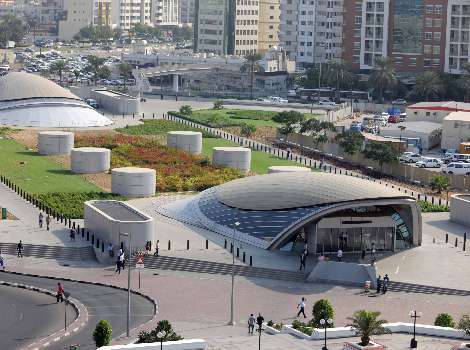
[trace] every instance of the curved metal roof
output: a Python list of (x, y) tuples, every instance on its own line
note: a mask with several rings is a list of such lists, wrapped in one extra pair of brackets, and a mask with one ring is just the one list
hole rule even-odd
[(37, 75), (24, 72), (12, 72), (0, 78), (0, 101), (8, 101), (35, 98), (62, 98), (80, 100), (80, 98), (52, 81)]
[(409, 196), (381, 184), (350, 176), (319, 172), (303, 173), (279, 173), (248, 177), (232, 181), (216, 187), (216, 196), (219, 201), (228, 206), (248, 210), (279, 210), (283, 209), (309, 207), (358, 200), (393, 198), (408, 198)]

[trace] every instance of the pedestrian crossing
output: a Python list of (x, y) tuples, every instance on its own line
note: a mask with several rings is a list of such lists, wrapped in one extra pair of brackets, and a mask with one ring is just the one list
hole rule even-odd
[[(28, 257), (75, 261), (95, 261), (96, 257), (92, 246), (82, 247), (71, 247), (28, 244), (23, 243), (23, 256)], [(2, 254), (17, 255), (17, 243), (0, 243), (0, 249)]]

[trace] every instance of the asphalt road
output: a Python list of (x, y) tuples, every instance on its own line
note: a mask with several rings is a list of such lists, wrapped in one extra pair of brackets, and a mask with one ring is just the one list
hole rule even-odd
[[(100, 320), (105, 319), (111, 323), (113, 330), (112, 336), (113, 338), (125, 333), (126, 329), (127, 301), (127, 292), (122, 290), (89, 284), (57, 280), (45, 278), (41, 278), (1, 273), (0, 280), (14, 282), (31, 285), (42, 288), (54, 289), (59, 281), (63, 284), (65, 291), (70, 292), (72, 297), (78, 300), (87, 308), (89, 317), (87, 325), (77, 333), (58, 342), (50, 345), (47, 349), (54, 350), (69, 350), (70, 345), (79, 345), (80, 350), (91, 350), (96, 348), (92, 338), (92, 333), (96, 325)], [(131, 294), (131, 329), (153, 318), (154, 310), (153, 304), (147, 299), (137, 295)], [(30, 317), (30, 326), (34, 329), (34, 323), (42, 322), (48, 323), (53, 317), (43, 313), (46, 310), (32, 310), (35, 312)], [(9, 336), (11, 339), (22, 338), (26, 334), (23, 325), (19, 327), (9, 328)], [(4, 302), (3, 293), (0, 302), (0, 313), (7, 308), (10, 301)], [(0, 350), (12, 348), (4, 347), (3, 340), (0, 346)], [(60, 321), (62, 325), (64, 320), (61, 312)], [(5, 323), (5, 319), (2, 316), (0, 324)], [(31, 339), (27, 339), (28, 344), (32, 342)], [(0, 337), (1, 333), (2, 328), (0, 328)]]
[[(0, 306), (0, 315), (2, 315), (0, 325), (0, 349), (5, 349), (14, 350), (26, 345), (37, 339), (43, 338), (63, 328), (64, 326), (64, 304), (57, 304), (55, 299), (51, 296), (38, 292), (7, 286), (0, 286), (0, 293), (1, 297)], [(73, 321), (76, 317), (75, 309), (69, 305), (67, 311), (69, 323)], [(41, 319), (40, 324), (37, 319)]]

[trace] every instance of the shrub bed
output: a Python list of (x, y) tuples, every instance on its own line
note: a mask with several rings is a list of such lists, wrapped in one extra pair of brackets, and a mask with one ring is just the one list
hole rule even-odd
[(143, 124), (139, 125), (129, 126), (122, 128), (116, 129), (118, 132), (131, 135), (153, 135), (164, 134), (170, 131), (193, 131), (202, 132), (203, 137), (215, 137), (214, 135), (205, 131), (201, 129), (192, 127), (181, 123), (168, 120), (155, 120), (143, 120)]
[(420, 207), (422, 212), (426, 213), (427, 212), (447, 212), (450, 210), (448, 206), (444, 205), (433, 204), (425, 201), (420, 200), (419, 199), (418, 204)]
[(312, 335), (313, 329), (311, 326), (309, 326), (306, 324), (297, 320), (294, 320), (292, 323), (292, 328), (293, 328), (301, 332), (310, 336)]

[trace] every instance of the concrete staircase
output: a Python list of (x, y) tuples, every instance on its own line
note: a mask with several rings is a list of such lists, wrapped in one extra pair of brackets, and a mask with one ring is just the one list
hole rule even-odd
[[(146, 268), (155, 269), (192, 272), (210, 274), (231, 275), (232, 271), (232, 264), (190, 259), (167, 256), (160, 256), (156, 257), (152, 255), (146, 255), (144, 261)], [(235, 265), (235, 275), (239, 276), (255, 278), (263, 278), (299, 282), (305, 282), (305, 274), (302, 272), (282, 270), (256, 267), (241, 265)]]
[[(95, 254), (91, 245), (86, 247), (72, 247), (56, 246), (40, 245), (24, 244), (23, 249), (23, 255), (26, 257), (30, 257), (51, 259), (77, 261), (96, 261)], [(17, 243), (0, 243), (0, 249), (2, 254), (17, 255)]]

